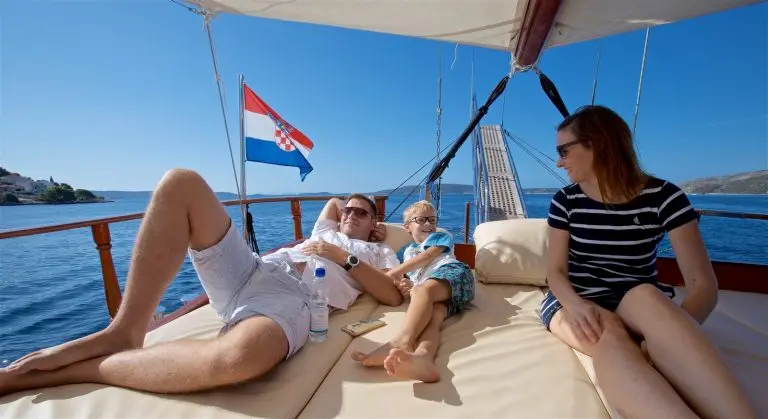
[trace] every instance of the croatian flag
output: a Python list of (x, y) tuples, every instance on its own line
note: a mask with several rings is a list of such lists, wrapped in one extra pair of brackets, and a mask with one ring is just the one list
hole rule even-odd
[(313, 142), (300, 131), (284, 120), (246, 85), (243, 83), (244, 95), (244, 118), (245, 160), (277, 165), (299, 167), (302, 182), (313, 169), (307, 159), (313, 147)]

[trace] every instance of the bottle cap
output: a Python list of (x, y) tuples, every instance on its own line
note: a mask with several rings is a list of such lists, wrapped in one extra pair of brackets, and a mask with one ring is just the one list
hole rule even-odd
[(324, 278), (326, 274), (326, 272), (325, 267), (321, 266), (319, 266), (315, 268), (314, 272), (314, 276), (318, 278)]

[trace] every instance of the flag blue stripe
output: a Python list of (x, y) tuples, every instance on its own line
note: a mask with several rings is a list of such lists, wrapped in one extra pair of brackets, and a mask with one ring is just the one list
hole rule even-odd
[(314, 169), (298, 149), (288, 152), (280, 149), (274, 141), (266, 141), (249, 137), (245, 138), (245, 159), (247, 161), (286, 166), (299, 167), (302, 182), (307, 175)]

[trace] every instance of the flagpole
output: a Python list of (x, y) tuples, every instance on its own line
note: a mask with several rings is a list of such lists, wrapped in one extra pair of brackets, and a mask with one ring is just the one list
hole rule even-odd
[(240, 195), (241, 202), (242, 230), (243, 237), (247, 239), (247, 228), (246, 224), (247, 220), (247, 215), (246, 206), (244, 201), (247, 199), (246, 184), (246, 176), (245, 172), (246, 168), (245, 143), (244, 122), (244, 78), (243, 74), (239, 74), (239, 99), (240, 103), (239, 110), (240, 132), (240, 148), (241, 166), (240, 170), (241, 180), (241, 197)]

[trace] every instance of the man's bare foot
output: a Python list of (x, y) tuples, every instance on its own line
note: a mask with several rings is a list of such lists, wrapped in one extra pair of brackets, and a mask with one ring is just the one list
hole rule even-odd
[(21, 374), (33, 370), (54, 370), (77, 362), (126, 350), (141, 347), (143, 342), (137, 337), (133, 338), (108, 329), (106, 329), (90, 335), (53, 347), (30, 353), (12, 363), (7, 367), (0, 370), (0, 384), (9, 376)]
[(12, 378), (10, 374), (6, 373), (5, 374), (3, 370), (0, 370), (0, 397), (2, 397), (7, 394), (9, 394), (10, 390), (9, 386), (11, 378)]
[(3, 370), (0, 370), (0, 398), (14, 391), (10, 386), (14, 377), (10, 374), (4, 373)]
[(413, 350), (408, 346), (407, 342), (402, 342), (398, 340), (393, 340), (379, 347), (373, 351), (367, 354), (357, 351), (353, 351), (351, 358), (356, 361), (361, 362), (364, 366), (371, 367), (384, 366), (384, 361), (389, 355), (391, 351), (396, 348), (407, 350)]
[(410, 352), (397, 348), (391, 350), (390, 354), (385, 360), (384, 366), (388, 374), (395, 377), (418, 380), (427, 383), (433, 383), (440, 380), (439, 372), (429, 354)]

